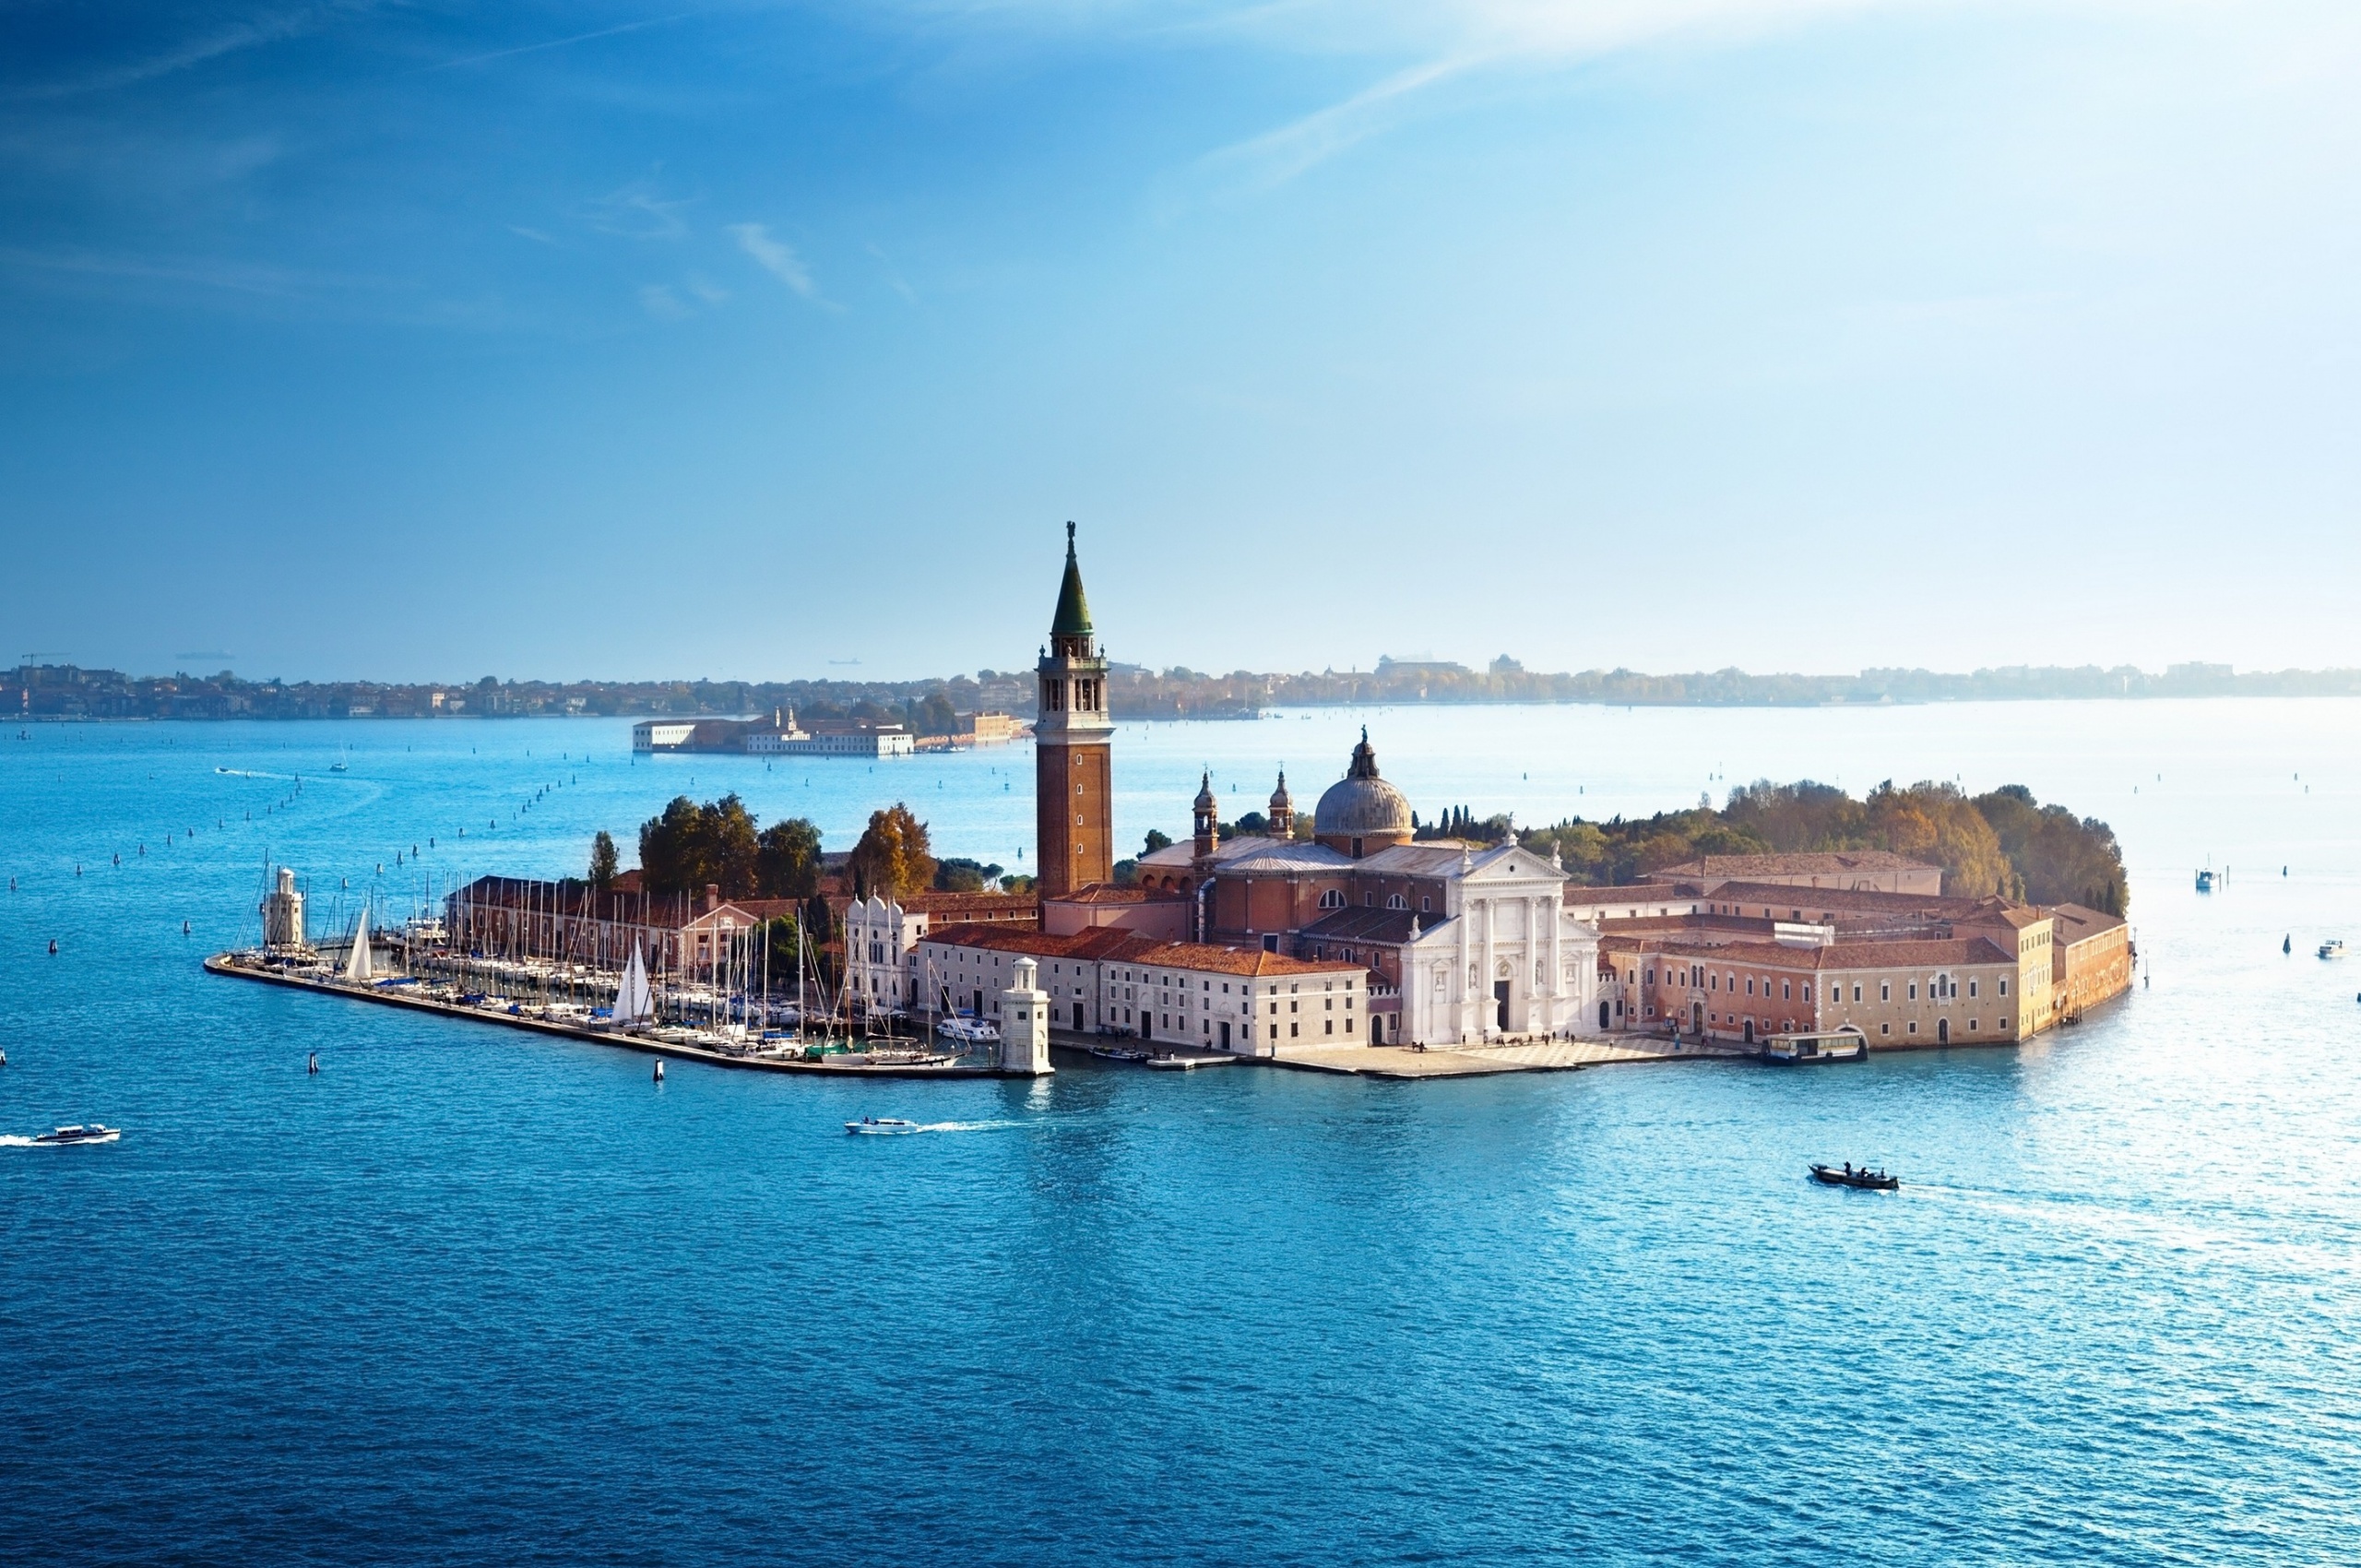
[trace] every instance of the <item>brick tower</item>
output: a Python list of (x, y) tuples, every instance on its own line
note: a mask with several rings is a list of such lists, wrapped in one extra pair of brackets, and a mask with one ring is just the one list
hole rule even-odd
[(1037, 720), (1037, 848), (1039, 890), (1043, 897), (1058, 897), (1086, 885), (1111, 880), (1113, 860), (1110, 754), (1112, 727), (1108, 716), (1105, 659), (1097, 653), (1075, 552), (1074, 523), (1069, 522), (1066, 564), (1048, 646), (1038, 664), (1038, 717)]

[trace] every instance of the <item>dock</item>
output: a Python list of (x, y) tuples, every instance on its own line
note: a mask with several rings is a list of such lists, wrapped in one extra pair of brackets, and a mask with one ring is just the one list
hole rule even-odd
[(837, 1078), (956, 1079), (1030, 1077), (994, 1066), (956, 1063), (847, 1063), (825, 1058), (816, 1061), (762, 1051), (759, 1048), (729, 1049), (718, 1039), (712, 1045), (660, 1039), (652, 1034), (613, 1028), (598, 1028), (534, 1015), (507, 998), (472, 1006), (417, 992), (415, 987), (357, 983), (292, 972), (259, 962), (251, 954), (232, 952), (211, 955), (202, 962), (207, 973), (325, 994), (349, 1001), (380, 1004), (591, 1043), (661, 1058), (698, 1062), (727, 1068)]
[(1627, 1036), (1619, 1038), (1535, 1040), (1419, 1051), (1407, 1046), (1378, 1046), (1308, 1048), (1257, 1061), (1274, 1066), (1392, 1080), (1418, 1080), (1488, 1076), (1516, 1073), (1558, 1072), (1616, 1064), (1750, 1059), (1754, 1052), (1736, 1047), (1683, 1040), (1678, 1047), (1659, 1037)]

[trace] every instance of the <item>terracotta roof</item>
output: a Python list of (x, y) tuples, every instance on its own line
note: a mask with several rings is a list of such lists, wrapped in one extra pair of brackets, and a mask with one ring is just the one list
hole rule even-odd
[(1300, 960), (1268, 952), (1201, 944), (1175, 944), (1142, 937), (1117, 928), (1095, 928), (1069, 935), (1055, 935), (987, 924), (943, 927), (927, 934), (926, 943), (1026, 955), (1250, 976), (1326, 974), (1360, 968), (1359, 964)]
[(1178, 892), (1105, 883), (1092, 883), (1046, 901), (1050, 903), (1097, 906), (1128, 906), (1155, 902), (1180, 903), (1187, 901), (1187, 896)]
[(1920, 912), (1938, 918), (1963, 918), (2009, 906), (1999, 900), (1822, 887), (1801, 887), (1786, 884), (1754, 884), (1732, 880), (1705, 896), (1711, 901), (1774, 908), (1780, 919), (1787, 918), (1795, 909), (1804, 909), (1808, 916), (1816, 912)]
[(2014, 963), (2016, 957), (1985, 937), (1839, 944), (1832, 946), (1807, 946), (1762, 942), (1715, 943), (1655, 935), (1626, 936), (1610, 933), (1601, 937), (1601, 953), (1660, 953), (1708, 961), (1794, 970), (1839, 971)]
[(1751, 873), (1778, 874), (1832, 874), (1940, 869), (1886, 850), (1863, 849), (1836, 852), (1798, 852), (1750, 855), (1708, 855), (1689, 862), (1660, 868), (1649, 875), (1739, 878)]
[(2060, 921), (2059, 939), (2068, 944), (2088, 940), (2124, 926), (2127, 922), (2124, 918), (2074, 904), (2062, 904), (2051, 907), (2050, 911)]
[(1358, 908), (1336, 911), (1299, 931), (1298, 941), (1328, 942), (1378, 942), (1397, 944), (1408, 941), (1413, 921), (1423, 921), (1422, 928), (1435, 924), (1437, 917), (1430, 915), (1422, 917), (1411, 911)]

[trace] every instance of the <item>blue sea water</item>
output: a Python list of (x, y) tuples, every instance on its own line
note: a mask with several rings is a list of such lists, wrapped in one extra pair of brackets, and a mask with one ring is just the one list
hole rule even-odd
[[(2322, 700), (1821, 710), (1398, 709), (1124, 729), (1117, 758), (1121, 833), (1182, 832), (1200, 766), (1250, 810), (1282, 760), (1307, 806), (1367, 722), (1386, 770), (1428, 814), (1457, 802), (1532, 821), (1679, 806), (1755, 777), (2021, 782), (2118, 827), (2152, 985), (2023, 1050), (1946, 1051), (1800, 1075), (1711, 1063), (1405, 1086), (1241, 1067), (1179, 1076), (1067, 1064), (1047, 1082), (844, 1086), (676, 1065), (658, 1087), (640, 1056), (208, 978), (196, 959), (248, 935), (266, 854), (304, 869), (326, 922), (371, 888), (393, 910), (464, 873), (577, 870), (599, 826), (623, 838), (673, 793), (740, 790), (762, 817), (810, 814), (839, 849), (895, 798), (931, 820), (938, 849), (1016, 865), (1030, 836), (1029, 755), (1021, 749), (882, 765), (629, 757), (625, 727), (606, 721), (34, 726), (0, 751), (0, 1542), (68, 1562), (2327, 1562), (2361, 1557), (2360, 967), (2311, 956), (2323, 936), (2361, 942), (2361, 707)], [(1908, 1184), (1887, 1197), (1810, 1189), (1802, 1166), (1822, 1157), (1891, 1163)], [(24, 1134), (90, 1118), (127, 1129), (113, 1146), (34, 1149)], [(844, 1137), (855, 1115), (908, 1115), (940, 1130), (894, 1141)], [(2231, 875), (2210, 897), (2190, 885), (2208, 861)]]

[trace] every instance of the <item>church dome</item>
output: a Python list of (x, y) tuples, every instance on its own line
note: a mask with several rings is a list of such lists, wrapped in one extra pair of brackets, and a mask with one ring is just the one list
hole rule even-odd
[(1379, 776), (1376, 760), (1364, 727), (1361, 742), (1355, 748), (1347, 776), (1323, 792), (1315, 809), (1314, 834), (1320, 840), (1377, 840), (1379, 844), (1408, 842), (1413, 835), (1410, 806), (1404, 794)]

